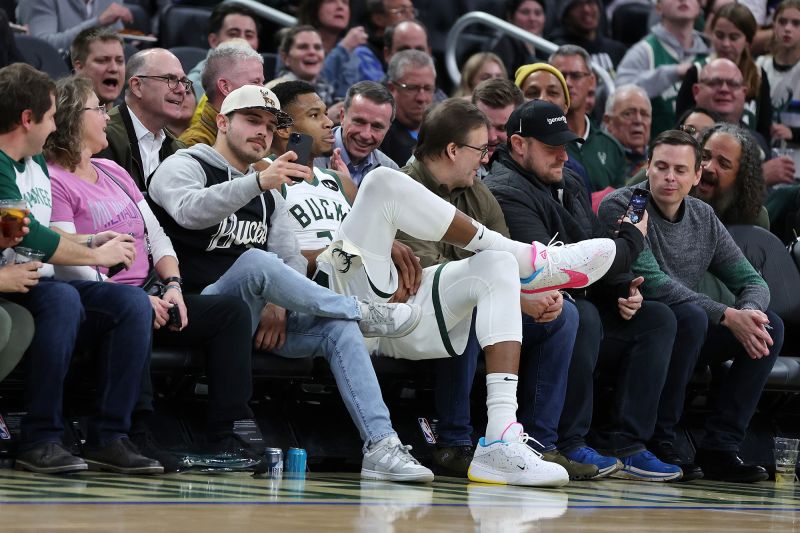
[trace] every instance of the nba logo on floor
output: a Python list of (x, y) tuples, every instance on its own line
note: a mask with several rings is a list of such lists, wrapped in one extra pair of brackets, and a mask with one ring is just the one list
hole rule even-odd
[(426, 418), (421, 417), (417, 419), (422, 432), (427, 443), (431, 445), (436, 444), (436, 439), (432, 429), (429, 423)]
[(7, 426), (1, 414), (0, 417), (0, 440), (10, 440), (11, 436)]

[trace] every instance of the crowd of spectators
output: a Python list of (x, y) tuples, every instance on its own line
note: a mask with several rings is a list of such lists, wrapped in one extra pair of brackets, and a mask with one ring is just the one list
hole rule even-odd
[[(629, 48), (609, 33), (614, 1), (500, 0), (506, 21), (559, 45), (552, 54), (501, 32), (461, 63), (461, 79), (449, 98), (429, 32), (411, 0), (365, 0), (358, 10), (347, 0), (303, 0), (294, 13), (299, 23), (263, 39), (264, 20), (248, 8), (227, 2), (209, 11), (206, 55), (184, 65), (179, 51), (141, 43), (132, 52), (118, 31), (135, 21), (130, 8), (110, 0), (25, 0), (14, 13), (0, 14), (0, 165), (0, 200), (26, 200), (24, 224), (0, 235), (0, 380), (17, 368), (25, 384), (25, 408), (16, 465), (38, 473), (62, 473), (95, 468), (130, 474), (154, 474), (182, 468), (152, 437), (153, 392), (149, 362), (152, 347), (185, 347), (203, 352), (208, 385), (207, 443), (214, 452), (237, 452), (258, 462), (258, 454), (234, 432), (235, 421), (252, 417), (252, 350), (290, 358), (324, 357), (363, 443), (362, 478), (430, 482), (434, 473), (415, 459), (394, 430), (369, 356), (435, 360), (436, 470), (477, 481), (546, 486), (606, 477), (663, 482), (707, 478), (745, 483), (767, 479), (766, 469), (740, 460), (739, 450), (790, 325), (800, 324), (800, 274), (785, 246), (800, 226), (800, 0), (748, 2), (654, 0), (647, 34)], [(74, 354), (92, 348), (98, 373), (96, 404), (80, 458), (64, 447), (63, 383)], [(677, 442), (689, 384), (696, 370), (710, 366), (717, 382), (703, 433), (690, 454)], [(66, 58), (74, 73), (57, 81), (23, 62), (7, 21), (10, 17)], [(470, 394), (480, 358), (485, 358), (488, 425), (472, 427)], [(615, 390), (609, 411), (598, 425), (595, 387), (598, 374)], [(650, 198), (643, 216), (633, 220), (627, 204), (643, 189)], [(15, 247), (40, 249), (44, 260), (15, 264)], [(607, 71), (615, 86), (604, 85), (597, 69)], [(275, 64), (261, 54), (274, 45)]]

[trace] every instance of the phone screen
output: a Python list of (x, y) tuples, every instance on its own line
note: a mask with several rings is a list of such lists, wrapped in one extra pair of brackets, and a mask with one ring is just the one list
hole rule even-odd
[(632, 223), (635, 224), (641, 220), (644, 214), (649, 197), (649, 191), (637, 188), (634, 191), (627, 208), (626, 215), (630, 218)]

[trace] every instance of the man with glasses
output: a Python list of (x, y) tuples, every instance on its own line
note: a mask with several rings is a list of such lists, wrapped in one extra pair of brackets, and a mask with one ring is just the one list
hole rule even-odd
[(128, 171), (142, 191), (146, 190), (151, 175), (163, 160), (185, 146), (166, 129), (169, 121), (180, 118), (182, 105), (187, 92), (192, 90), (192, 83), (186, 76), (177, 57), (167, 50), (159, 48), (152, 48), (134, 54), (127, 63), (127, 88), (124, 103), (111, 110), (107, 129), (108, 147), (97, 156), (113, 160)]
[(402, 168), (408, 161), (416, 144), (419, 130), (424, 114), (433, 103), (435, 90), (436, 74), (434, 63), (430, 55), (418, 50), (405, 50), (394, 55), (390, 62), (387, 77), (387, 85), (397, 105), (396, 118), (379, 148)]
[(603, 120), (606, 131), (623, 146), (626, 163), (626, 177), (631, 177), (647, 164), (647, 147), (649, 142), (652, 119), (652, 109), (650, 100), (643, 88), (630, 84), (618, 87), (609, 96), (606, 102)]
[(754, 129), (748, 127), (742, 120), (745, 108), (746, 90), (742, 74), (738, 66), (730, 60), (722, 58), (716, 58), (705, 65), (700, 72), (697, 83), (693, 86), (693, 92), (697, 106), (708, 109), (718, 114), (724, 122), (741, 126), (747, 128), (758, 143), (766, 159), (762, 165), (765, 181), (768, 186), (778, 183), (794, 183), (795, 165), (791, 156), (784, 156), (771, 158), (771, 150), (763, 136)]
[(570, 96), (570, 106), (566, 115), (570, 130), (585, 141), (580, 146), (575, 143), (566, 144), (569, 158), (580, 163), (586, 170), (590, 181), (593, 204), (597, 205), (604, 194), (625, 184), (626, 172), (624, 151), (620, 144), (589, 118), (588, 97), (590, 90), (596, 86), (595, 75), (591, 72), (589, 55), (583, 48), (573, 45), (562, 45), (550, 56), (549, 63), (561, 72), (566, 80)]

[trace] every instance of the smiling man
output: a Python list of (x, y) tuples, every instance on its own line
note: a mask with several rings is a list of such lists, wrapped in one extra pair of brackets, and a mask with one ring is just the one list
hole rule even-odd
[(114, 103), (120, 95), (123, 89), (126, 69), (122, 37), (106, 28), (92, 28), (82, 31), (77, 35), (70, 48), (70, 56), (75, 72), (88, 77), (92, 80), (95, 92), (102, 105)]
[[(341, 126), (333, 128), (335, 147), (339, 148), (342, 160), (347, 167), (354, 183), (358, 186), (368, 172), (381, 166), (398, 169), (398, 165), (378, 148), (383, 141), (395, 116), (395, 101), (388, 89), (380, 83), (372, 81), (362, 81), (351, 86), (347, 91), (341, 115)], [(313, 164), (321, 168), (330, 168), (331, 161), (330, 157), (318, 157)]]
[(192, 84), (186, 77), (177, 57), (166, 49), (152, 48), (134, 54), (127, 64), (128, 78), (125, 102), (109, 112), (111, 119), (107, 127), (108, 147), (97, 156), (113, 160), (128, 171), (141, 190), (146, 190), (150, 177), (162, 161), (185, 146), (166, 129), (170, 122), (181, 117), (183, 101), (187, 92), (191, 90)]

